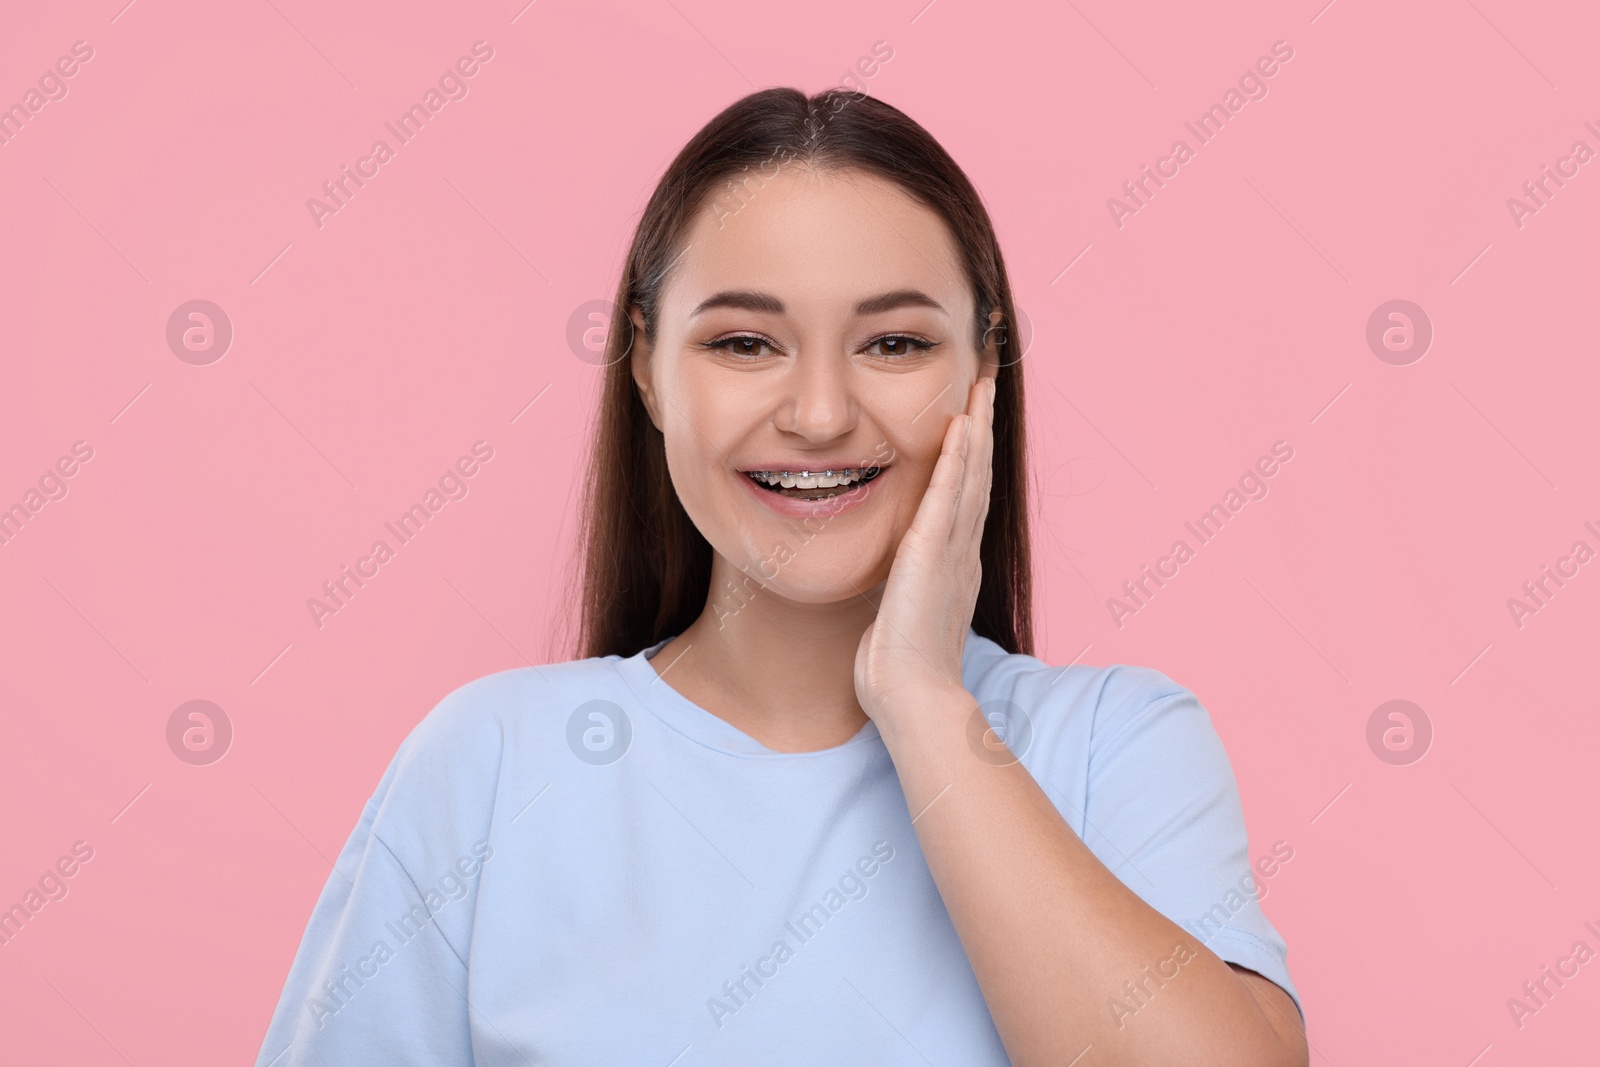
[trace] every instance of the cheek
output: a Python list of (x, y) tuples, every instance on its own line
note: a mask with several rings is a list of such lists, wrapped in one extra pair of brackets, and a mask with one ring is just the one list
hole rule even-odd
[(726, 545), (738, 501), (736, 493), (744, 489), (734, 481), (728, 456), (733, 452), (741, 424), (734, 421), (735, 413), (727, 411), (713, 399), (692, 395), (674, 398), (666, 413), (664, 439), (669, 472), (674, 490), (693, 523), (711, 543), (720, 549)]
[(668, 381), (661, 383), (660, 392), (666, 449), (670, 460), (683, 461), (686, 473), (691, 467), (706, 465), (713, 458), (720, 461), (719, 449), (726, 454), (731, 426), (726, 404), (709, 382), (702, 382), (690, 374), (681, 372)]
[(725, 466), (712, 442), (697, 428), (700, 424), (700, 416), (675, 413), (665, 434), (665, 447), (672, 484), (680, 500), (698, 523), (702, 520), (707, 503), (714, 501), (720, 486), (716, 484), (721, 477)]
[(951, 368), (950, 373), (899, 382), (886, 382), (887, 388), (869, 409), (872, 419), (889, 438), (889, 444), (894, 450), (893, 461), (922, 471), (924, 484), (936, 463), (951, 420), (965, 412), (970, 391), (970, 380)]
[(894, 462), (906, 477), (901, 481), (907, 491), (919, 500), (930, 481), (952, 419), (960, 414), (960, 410), (946, 410), (942, 401), (916, 418), (893, 444), (896, 451)]

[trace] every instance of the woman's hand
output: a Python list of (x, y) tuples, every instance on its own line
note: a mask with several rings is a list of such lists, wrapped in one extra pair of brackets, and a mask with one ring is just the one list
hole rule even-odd
[(915, 715), (935, 701), (964, 691), (961, 668), (964, 642), (972, 620), (981, 580), (980, 547), (992, 481), (994, 378), (980, 375), (969, 393), (967, 412), (951, 419), (931, 479), (912, 524), (899, 545), (874, 623), (863, 633), (855, 661), (855, 689), (861, 708), (882, 727), (889, 718)]

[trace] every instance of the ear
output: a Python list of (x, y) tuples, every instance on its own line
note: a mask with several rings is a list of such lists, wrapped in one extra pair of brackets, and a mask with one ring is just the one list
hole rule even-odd
[(653, 423), (658, 430), (663, 429), (652, 381), (652, 345), (646, 340), (642, 313), (636, 305), (630, 305), (627, 311), (632, 324), (633, 345), (630, 354), (630, 371), (643, 403)]
[(996, 306), (991, 309), (984, 337), (984, 345), (979, 354), (979, 377), (997, 378), (1000, 361), (1000, 345), (1011, 340), (1002, 307)]

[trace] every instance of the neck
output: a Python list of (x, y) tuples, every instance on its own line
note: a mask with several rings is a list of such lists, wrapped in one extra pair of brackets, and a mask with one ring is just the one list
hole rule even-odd
[(787, 599), (736, 570), (716, 555), (706, 608), (691, 626), (664, 646), (651, 661), (664, 682), (768, 747), (778, 751), (816, 751), (849, 741), (869, 721), (855, 695), (854, 664), (861, 637), (875, 619), (882, 584), (835, 603), (807, 603)]

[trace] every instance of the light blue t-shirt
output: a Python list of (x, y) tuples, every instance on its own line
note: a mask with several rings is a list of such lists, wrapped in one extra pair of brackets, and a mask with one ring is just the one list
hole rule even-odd
[[(647, 660), (665, 641), (637, 653), (504, 671), (467, 683), (445, 697), (403, 742), (364, 810), (315, 906), (260, 1052), (258, 1067), (330, 1067), (763, 1064), (1002, 1065), (1008, 1062), (978, 985), (921, 852), (894, 767), (874, 723), (834, 749), (805, 753), (776, 753), (673, 690)], [(1262, 913), (1257, 895), (1276, 867), (1268, 849), (1252, 865), (1235, 777), (1206, 711), (1191, 693), (1154, 670), (1128, 666), (1054, 668), (968, 631), (962, 679), (990, 721), (1090, 850), (1137, 894), (1224, 959), (1260, 972), (1293, 995), (1284, 942)], [(1120, 993), (1125, 1015), (1139, 1007), (1136, 993), (1107, 989), (1105, 1011)], [(1007, 758), (979, 745), (973, 758)]]

